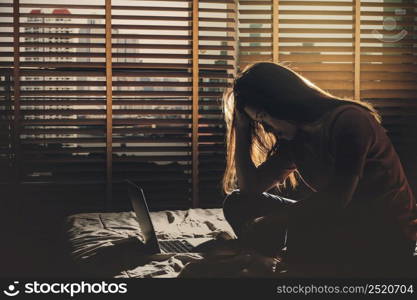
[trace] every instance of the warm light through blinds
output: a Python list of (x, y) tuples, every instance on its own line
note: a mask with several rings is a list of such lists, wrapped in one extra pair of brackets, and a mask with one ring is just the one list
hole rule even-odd
[(254, 0), (166, 0), (144, 1), (121, 0), (71, 1), (71, 5), (63, 1), (4, 0), (0, 5), (0, 131), (0, 183), (9, 186), (16, 184), (24, 190), (44, 189), (93, 198), (103, 204), (106, 197), (115, 205), (124, 201), (124, 179), (130, 179), (142, 185), (152, 201), (151, 207), (219, 206), (222, 200), (221, 179), (225, 164), (225, 130), (221, 108), (222, 93), (231, 85), (235, 73), (249, 64), (259, 61), (282, 62), (300, 72), (314, 83), (338, 96), (370, 101), (382, 112), (384, 123), (398, 151), (406, 157), (412, 155), (417, 136), (409, 133), (415, 132), (417, 116), (417, 3), (413, 0), (384, 1), (372, 0), (349, 1), (277, 0), (258, 1)]

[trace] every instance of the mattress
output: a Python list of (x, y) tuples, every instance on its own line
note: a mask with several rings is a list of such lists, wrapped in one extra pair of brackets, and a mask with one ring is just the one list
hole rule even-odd
[[(187, 264), (194, 263), (188, 266), (201, 266), (204, 271), (204, 264), (214, 266), (218, 261), (209, 262), (207, 256), (201, 253), (171, 254), (163, 254), (145, 255), (142, 250), (142, 234), (133, 212), (120, 212), (116, 213), (86, 213), (69, 216), (66, 221), (66, 232), (70, 256), (83, 277), (88, 276), (106, 278), (174, 278), (179, 276)], [(173, 239), (212, 238), (216, 241), (221, 241), (223, 236), (235, 237), (232, 229), (224, 218), (222, 209), (191, 209), (187, 210), (176, 210), (153, 212), (151, 214), (158, 240)], [(305, 277), (306, 266), (292, 264), (289, 268), (290, 272), (283, 276), (298, 277)], [(319, 274), (326, 269), (322, 266), (310, 266), (308, 272)], [(286, 272), (285, 259), (283, 263), (279, 263), (277, 267)], [(413, 264), (413, 269), (417, 270), (416, 254)], [(191, 276), (206, 276), (206, 274), (196, 274), (198, 271)], [(222, 277), (222, 273), (213, 275), (214, 276)], [(228, 264), (218, 264), (219, 268)]]
[[(105, 213), (86, 213), (69, 216), (66, 221), (66, 233), (71, 257), (83, 275), (120, 278), (135, 278), (158, 277), (169, 278), (176, 277), (187, 263), (197, 261), (203, 258), (200, 253), (193, 253), (169, 255), (164, 254), (144, 255), (140, 250), (142, 238), (142, 234), (133, 212)], [(188, 210), (176, 210), (151, 212), (151, 216), (158, 239), (199, 238), (211, 238), (215, 239), (224, 234), (234, 237), (234, 232), (225, 220), (221, 209), (190, 209)]]

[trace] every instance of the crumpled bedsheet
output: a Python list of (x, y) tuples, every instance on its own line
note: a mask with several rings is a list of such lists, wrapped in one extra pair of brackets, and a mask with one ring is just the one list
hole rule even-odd
[[(177, 277), (188, 263), (201, 261), (206, 258), (200, 253), (170, 254), (163, 254), (145, 255), (141, 250), (143, 245), (141, 232), (133, 212), (120, 212), (118, 213), (88, 213), (72, 215), (67, 218), (66, 227), (67, 240), (69, 244), (71, 257), (77, 266), (83, 277), (87, 276), (105, 278), (172, 278)], [(159, 239), (198, 238), (211, 237), (220, 241), (224, 235), (235, 237), (232, 228), (225, 220), (221, 209), (191, 209), (182, 210), (150, 212), (158, 238)], [(290, 272), (285, 276), (304, 277), (304, 266), (300, 265), (298, 274), (296, 265), (291, 265)], [(315, 273), (323, 267), (313, 267)], [(417, 250), (414, 258), (417, 258)], [(202, 275), (196, 273), (197, 277)]]
[[(169, 255), (165, 254), (144, 255), (140, 251), (142, 236), (134, 212), (104, 213), (86, 213), (69, 216), (66, 223), (66, 233), (72, 259), (84, 275), (104, 277), (129, 278), (163, 277), (168, 278), (176, 277), (187, 263), (197, 261), (203, 258), (201, 254), (195, 253)], [(191, 209), (187, 210), (177, 210), (150, 212), (158, 239), (197, 238), (215, 237), (225, 233), (234, 236), (233, 230), (225, 220), (221, 209)]]

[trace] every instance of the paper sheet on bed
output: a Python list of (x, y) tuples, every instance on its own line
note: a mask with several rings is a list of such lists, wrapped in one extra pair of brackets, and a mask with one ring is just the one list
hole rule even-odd
[[(121, 212), (119, 213), (90, 213), (73, 215), (67, 218), (67, 232), (72, 258), (85, 273), (94, 276), (109, 277), (176, 277), (187, 263), (198, 260), (203, 258), (198, 254), (179, 254), (169, 257), (162, 255), (150, 256), (144, 256), (138, 250), (142, 239), (141, 232), (133, 212)], [(233, 231), (225, 220), (221, 209), (190, 209), (186, 210), (151, 212), (151, 216), (157, 235), (159, 239), (196, 238), (216, 237), (221, 233), (226, 232), (233, 236)]]

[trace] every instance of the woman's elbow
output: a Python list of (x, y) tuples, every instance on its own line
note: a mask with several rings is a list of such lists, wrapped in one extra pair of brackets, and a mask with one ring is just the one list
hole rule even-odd
[(250, 183), (241, 187), (240, 188), (240, 192), (242, 197), (248, 199), (252, 199), (261, 194), (265, 191), (265, 190), (264, 186), (257, 182), (257, 180), (252, 180)]

